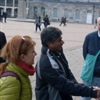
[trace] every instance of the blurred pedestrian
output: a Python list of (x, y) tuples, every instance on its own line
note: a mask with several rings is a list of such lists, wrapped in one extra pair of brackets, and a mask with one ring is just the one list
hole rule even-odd
[(62, 17), (61, 20), (59, 27), (60, 26), (63, 24), (65, 27), (66, 23), (66, 18)]
[(6, 23), (7, 16), (7, 12), (3, 12), (4, 23), (5, 22)]
[(37, 16), (35, 21), (36, 27), (35, 31), (37, 31), (38, 27), (41, 32), (41, 17), (39, 16)]
[(3, 13), (4, 12), (0, 11), (0, 22), (3, 22)]
[(66, 17), (64, 17), (64, 26), (67, 26), (66, 21), (67, 23)]
[(49, 15), (46, 15), (43, 20), (44, 20), (44, 25), (45, 29), (49, 24), (50, 26), (50, 22), (48, 16)]
[(95, 19), (95, 23), (94, 30), (96, 28), (97, 24), (97, 19)]

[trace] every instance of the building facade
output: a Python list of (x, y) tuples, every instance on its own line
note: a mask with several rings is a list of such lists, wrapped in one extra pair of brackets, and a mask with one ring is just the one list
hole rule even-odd
[(33, 0), (27, 5), (29, 5), (28, 18), (34, 19), (37, 15), (40, 15), (42, 17), (46, 15), (48, 15), (51, 21), (57, 21), (61, 19), (61, 17), (66, 17), (68, 22), (72, 22), (83, 23), (91, 24), (94, 23), (96, 18), (100, 16), (100, 0)]
[(83, 23), (91, 24), (94, 23), (96, 18), (100, 16), (100, 0), (0, 0), (0, 11), (2, 10), (7, 11), (8, 15), (8, 17), (13, 17), (24, 18), (35, 19), (37, 15), (39, 15), (43, 18), (46, 15), (48, 15), (51, 21), (57, 21), (61, 19), (61, 17), (66, 17), (68, 22), (72, 22)]
[(6, 11), (7, 12), (7, 16), (10, 17), (17, 17), (18, 13), (18, 0), (0, 0), (0, 12), (3, 13), (1, 12)]

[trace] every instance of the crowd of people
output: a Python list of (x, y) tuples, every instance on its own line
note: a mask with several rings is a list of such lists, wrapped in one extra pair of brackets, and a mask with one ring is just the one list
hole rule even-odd
[[(35, 50), (35, 46), (36, 44), (35, 42), (30, 36), (26, 35), (24, 36), (16, 35), (13, 37), (7, 42), (5, 33), (1, 32), (0, 33), (0, 100), (32, 100), (32, 88), (29, 76), (33, 76), (36, 71), (36, 81), (35, 92), (36, 100), (73, 100), (72, 96), (82, 96), (82, 100), (90, 100), (91, 98), (95, 98), (98, 100), (100, 100), (100, 60), (100, 55), (98, 55), (95, 61), (91, 85), (89, 84), (84, 80), (83, 79), (83, 83), (78, 83), (78, 82), (69, 67), (68, 62), (63, 51), (63, 47), (64, 41), (62, 37), (63, 33), (62, 32), (59, 28), (53, 27), (46, 27), (51, 24), (50, 23), (48, 16), (46, 15), (43, 20), (44, 20), (44, 26), (45, 28), (41, 31), (41, 17), (39, 16), (38, 15), (35, 22), (36, 26), (36, 30), (37, 32), (38, 27), (41, 32), (40, 36), (42, 48), (41, 49), (41, 53), (36, 62), (36, 66), (35, 67), (33, 66), (35, 62), (34, 61), (35, 57), (37, 54)], [(91, 57), (92, 55), (92, 58), (99, 52), (100, 48), (99, 44), (100, 40), (100, 17), (98, 18), (97, 19), (97, 25), (98, 30), (87, 35), (83, 44), (83, 56), (85, 61)], [(90, 67), (94, 64), (90, 63)]]
[[(41, 17), (42, 16), (38, 16), (38, 14), (35, 19), (35, 32), (36, 30), (36, 33), (38, 28), (41, 32), (41, 27), (42, 23), (44, 24), (44, 28), (47, 28), (48, 25), (50, 25), (50, 21), (48, 15), (46, 15), (43, 17), (43, 23)], [(59, 25), (60, 27), (63, 23), (63, 26), (67, 26), (66, 22), (67, 23), (66, 17), (62, 17), (60, 21), (60, 25)]]
[[(36, 30), (36, 33), (38, 28), (41, 32), (41, 28), (42, 20), (40, 16), (36, 16), (35, 23), (36, 27), (35, 32)], [(50, 26), (50, 21), (48, 15), (46, 15), (45, 17), (44, 15), (43, 22), (44, 26), (46, 29), (49, 24)]]

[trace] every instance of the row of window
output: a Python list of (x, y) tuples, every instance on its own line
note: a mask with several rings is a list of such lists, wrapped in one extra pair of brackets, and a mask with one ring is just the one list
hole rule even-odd
[[(43, 1), (56, 2), (69, 2), (67, 1), (71, 2), (69, 1), (76, 2), (96, 2), (94, 3), (99, 2), (100, 2), (100, 0), (33, 0), (34, 1)], [(32, 0), (28, 0), (31, 1), (32, 1)]]
[[(0, 0), (0, 6), (11, 6), (12, 8), (12, 6), (18, 7), (18, 0)], [(13, 5), (13, 4), (14, 4), (15, 5)]]
[[(7, 16), (8, 17), (17, 17), (18, 11), (17, 7), (15, 10), (14, 8), (14, 16), (12, 16), (12, 9), (10, 8), (6, 8)], [(3, 10), (5, 9), (0, 7), (0, 12)]]
[[(64, 11), (64, 15), (61, 15), (69, 19), (73, 19), (73, 15), (74, 15), (74, 17), (78, 22), (81, 18), (80, 19), (81, 13), (82, 12), (78, 9), (77, 9), (73, 12), (72, 13), (71, 9), (65, 9)], [(47, 10), (43, 7), (41, 7), (41, 11), (40, 13), (37, 7), (34, 7), (34, 15), (33, 13), (34, 17), (34, 18), (38, 15), (36, 14), (41, 14), (41, 17), (45, 16), (45, 11)], [(57, 8), (53, 8), (52, 15), (53, 18), (55, 19), (59, 18), (58, 17), (59, 10)], [(91, 10), (87, 10), (86, 14), (87, 13), (92, 13), (92, 11)], [(98, 12), (98, 16), (100, 16), (100, 12)], [(73, 13), (74, 13), (75, 14), (73, 14)]]
[[(53, 18), (57, 18), (58, 16), (58, 10), (59, 9), (55, 8), (53, 10)], [(78, 19), (79, 21), (80, 17), (80, 10), (77, 9), (75, 12), (75, 19)], [(64, 17), (68, 17), (67, 18), (69, 17), (69, 12), (66, 8), (64, 11)]]
[[(80, 10), (78, 8), (75, 12), (75, 19), (80, 19)], [(57, 18), (58, 16), (58, 10), (59, 9), (55, 8), (53, 10), (53, 18)], [(68, 17), (67, 18), (69, 17), (69, 13), (68, 9), (65, 9), (64, 12), (64, 17)], [(41, 15), (44, 16), (45, 14), (45, 8), (43, 7), (41, 7)], [(37, 15), (39, 12), (37, 7), (34, 7), (34, 15)], [(87, 12), (88, 14), (88, 11)], [(89, 10), (89, 12), (90, 12), (90, 11)]]

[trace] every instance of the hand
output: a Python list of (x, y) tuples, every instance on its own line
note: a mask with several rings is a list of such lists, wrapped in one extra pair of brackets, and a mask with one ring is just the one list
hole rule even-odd
[(100, 88), (96, 86), (93, 86), (94, 89), (92, 90), (96, 91), (100, 91)]
[(97, 91), (97, 99), (95, 100), (100, 100), (100, 88), (96, 86), (92, 87), (95, 89), (92, 90)]
[(100, 88), (96, 88), (95, 90), (97, 91), (97, 96), (96, 100), (100, 100)]

